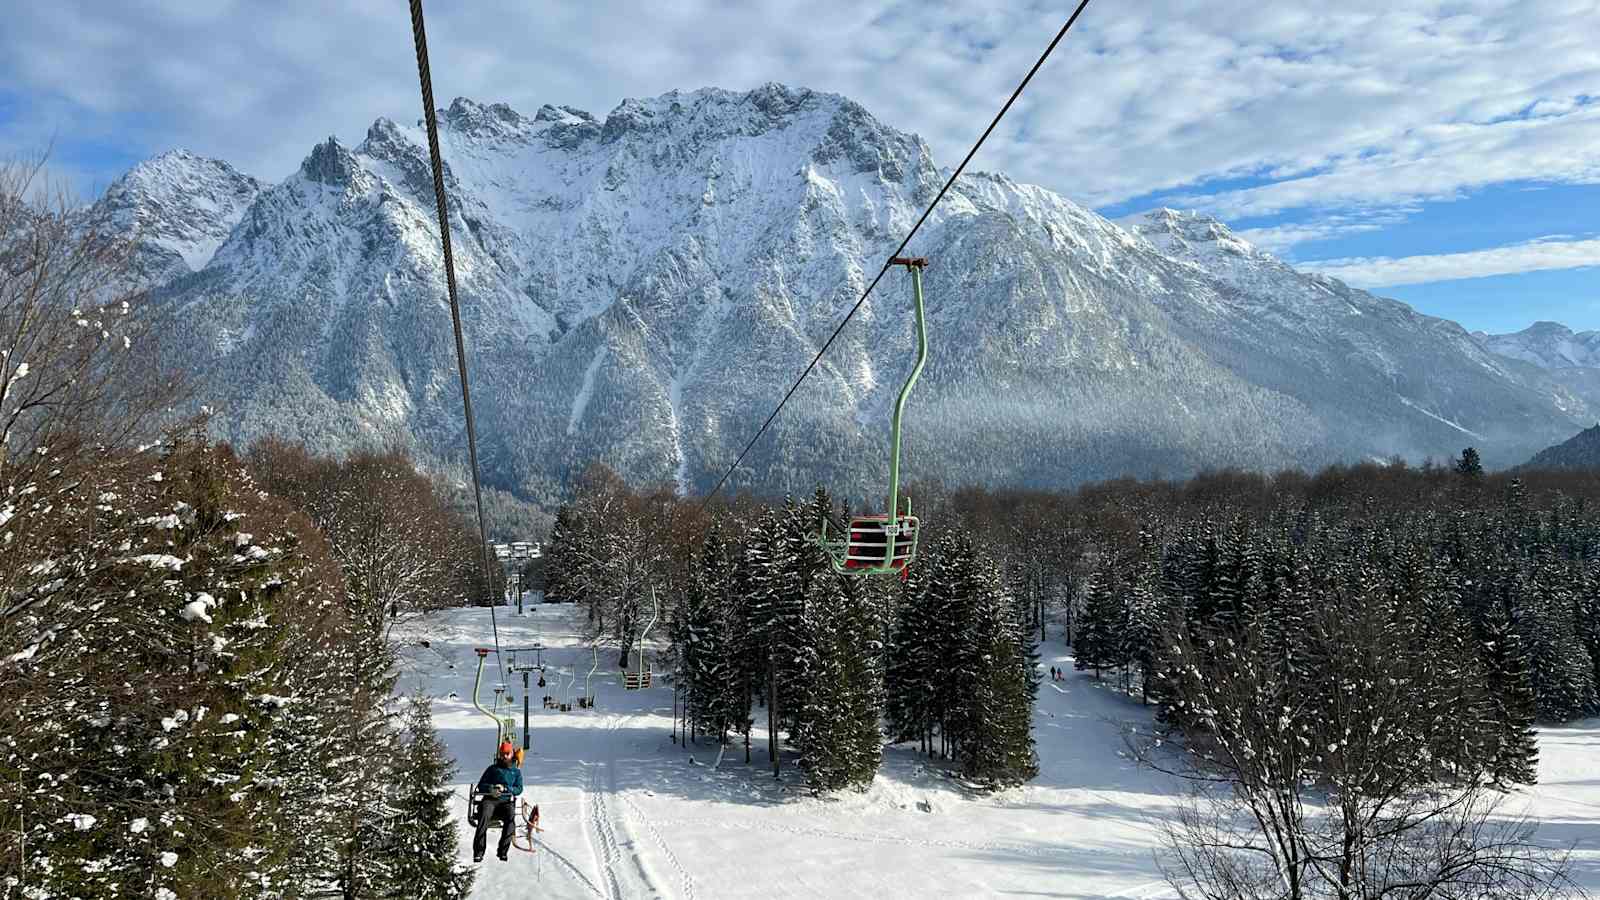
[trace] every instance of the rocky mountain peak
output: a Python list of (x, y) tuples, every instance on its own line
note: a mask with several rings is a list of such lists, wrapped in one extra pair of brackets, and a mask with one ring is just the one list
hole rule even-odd
[(1215, 218), (1193, 210), (1178, 210), (1164, 207), (1122, 221), (1125, 226), (1150, 240), (1165, 252), (1177, 254), (1208, 255), (1224, 254), (1239, 257), (1257, 256), (1260, 252), (1252, 245), (1237, 236), (1223, 223)]
[[(795, 369), (802, 365), (941, 181), (926, 144), (841, 96), (770, 84), (743, 93), (711, 88), (624, 101), (603, 119), (569, 106), (542, 105), (533, 116), (459, 97), (444, 114), (446, 172), (464, 329), (485, 387), (482, 427), (488, 484), (543, 503), (556, 503), (586, 461), (601, 458), (631, 480), (705, 490)], [(1520, 459), (1594, 421), (1586, 394), (1487, 353), (1456, 327), (1338, 283), (1300, 274), (1206, 215), (1161, 209), (1122, 229), (1044, 188), (974, 172), (919, 234), (914, 252), (939, 261), (927, 274), (931, 311), (944, 326), (906, 433), (907, 470), (956, 482), (1055, 486), (1126, 473), (1179, 473), (1210, 465), (1277, 467), (1392, 455), (1440, 455), (1471, 441), (1491, 467)], [(421, 128), (378, 118), (355, 151), (331, 139), (314, 148), (298, 175), (258, 196), (209, 265), (208, 278), (176, 278), (158, 299), (183, 310), (194, 369), (231, 402), (223, 436), (243, 444), (265, 432), (301, 438), (330, 451), (389, 435), (437, 462), (459, 455), (460, 409), (447, 376), (454, 364), (426, 139)], [(853, 496), (880, 489), (888, 407), (910, 363), (912, 332), (903, 280), (853, 326), (732, 489), (782, 490), (824, 481)]]
[(333, 186), (349, 186), (355, 177), (358, 165), (352, 153), (340, 143), (336, 137), (330, 136), (327, 140), (315, 146), (310, 154), (302, 163), (300, 171), (308, 180)]
[(203, 268), (265, 185), (223, 161), (207, 158), (183, 149), (173, 149), (138, 164), (114, 182), (91, 210), (91, 215), (105, 216), (114, 227), (124, 230), (136, 239), (130, 286), (155, 284)]
[(499, 141), (527, 141), (534, 122), (504, 103), (482, 104), (465, 97), (456, 97), (441, 117), (445, 126), (455, 132), (484, 140)]
[(1560, 323), (1542, 320), (1535, 322), (1520, 333), (1528, 336), (1553, 337), (1571, 337), (1575, 334), (1571, 329)]
[(534, 118), (534, 122), (550, 122), (566, 124), (597, 123), (596, 118), (589, 112), (564, 105), (560, 106), (545, 104), (540, 107)]
[(386, 156), (384, 149), (404, 146), (410, 143), (398, 125), (392, 120), (386, 117), (379, 117), (368, 130), (365, 142), (359, 149), (363, 152)]
[(202, 157), (182, 148), (167, 151), (137, 164), (108, 187), (107, 198), (134, 193), (144, 193), (158, 202), (171, 199), (171, 195), (196, 186), (259, 190), (260, 182), (240, 172), (224, 161)]

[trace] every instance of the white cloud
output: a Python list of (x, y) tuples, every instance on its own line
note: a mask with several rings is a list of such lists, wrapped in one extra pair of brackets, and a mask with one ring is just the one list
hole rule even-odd
[(1413, 206), (1362, 210), (1346, 213), (1323, 215), (1308, 221), (1264, 227), (1237, 229), (1236, 234), (1247, 241), (1272, 253), (1282, 254), (1298, 244), (1334, 239), (1355, 234), (1377, 231), (1404, 221), (1409, 214), (1417, 212)]
[(1387, 154), (1342, 163), (1330, 170), (1251, 189), (1179, 198), (1175, 202), (1198, 205), (1224, 218), (1262, 216), (1296, 208), (1350, 206), (1453, 199), (1468, 190), (1511, 181), (1547, 181), (1600, 184), (1600, 159), (1593, 151), (1600, 143), (1600, 104), (1592, 104), (1577, 111), (1558, 116), (1483, 124), (1441, 125), (1418, 129), (1405, 143)]
[[(1143, 0), (1093, 4), (975, 163), (1097, 206), (1167, 189), (1189, 190), (1189, 204), (1229, 217), (1448, 198), (1505, 179), (1600, 182), (1600, 42), (1593, 41), (1596, 0), (1475, 0), (1352, 0), (1338, 5), (1262, 4), (1257, 0)], [(531, 111), (544, 103), (569, 104), (603, 114), (623, 98), (712, 85), (741, 90), (772, 80), (846, 94), (893, 126), (922, 134), (942, 163), (955, 164), (1071, 9), (1067, 4), (781, 0), (752, 4), (697, 0), (652, 4), (597, 1), (531, 5), (514, 0), (431, 5), (428, 34), (437, 102), (463, 95)], [(22, 93), (22, 106), (6, 127), (16, 135), (85, 135), (148, 155), (176, 146), (226, 159), (258, 178), (281, 179), (328, 133), (357, 142), (377, 115), (413, 121), (420, 108), (407, 10), (394, 2), (227, 4), (168, 0), (131, 4), (28, 3), (0, 31), (0, 82)], [(1210, 196), (1208, 185), (1240, 176), (1274, 183)]]
[(1338, 278), (1354, 286), (1368, 288), (1471, 278), (1546, 270), (1600, 266), (1600, 239), (1571, 240), (1564, 236), (1553, 236), (1533, 241), (1471, 252), (1393, 258), (1387, 257), (1344, 258), (1298, 263), (1297, 268), (1319, 272)]

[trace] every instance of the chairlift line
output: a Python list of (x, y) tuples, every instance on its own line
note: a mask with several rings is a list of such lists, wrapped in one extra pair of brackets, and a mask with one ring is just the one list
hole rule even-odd
[(855, 304), (849, 311), (747, 445), (699, 505), (696, 513), (703, 511), (760, 438), (845, 327), (859, 310), (888, 271), (893, 266), (930, 215), (1057, 46), (1076, 22), (1090, 1), (1082, 0), (1025, 76), (900, 244), (886, 262)]
[[(462, 396), (477, 520), (480, 534), (483, 574), (486, 587), (492, 591), (493, 580), (484, 509), (482, 501), (474, 422), (450, 235), (447, 204), (444, 190), (442, 158), (438, 136), (421, 0), (410, 0), (410, 10), (422, 100), (428, 137), (434, 188)], [(491, 622), (498, 648), (498, 629), (494, 609), (491, 604)]]

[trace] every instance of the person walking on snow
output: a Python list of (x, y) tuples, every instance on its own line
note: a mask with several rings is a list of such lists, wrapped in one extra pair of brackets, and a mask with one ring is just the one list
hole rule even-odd
[(499, 821), (502, 826), (497, 848), (498, 859), (506, 862), (514, 834), (515, 822), (514, 809), (517, 797), (523, 792), (522, 772), (514, 763), (515, 748), (509, 740), (499, 744), (496, 762), (486, 768), (477, 785), (477, 789), (482, 795), (478, 811), (479, 819), (473, 842), (473, 862), (481, 862), (486, 850), (488, 828), (493, 821)]

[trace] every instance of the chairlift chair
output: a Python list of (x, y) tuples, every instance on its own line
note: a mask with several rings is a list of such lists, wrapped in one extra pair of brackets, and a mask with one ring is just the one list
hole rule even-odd
[[(497, 685), (494, 690), (496, 697), (494, 710), (486, 709), (482, 704), (480, 699), (483, 673), (487, 658), (492, 651), (488, 648), (474, 648), (479, 660), (474, 687), (473, 704), (476, 709), (490, 718), (496, 725), (494, 746), (497, 748), (502, 741), (511, 740), (515, 735), (516, 724), (514, 716), (501, 715), (500, 706), (506, 691), (506, 685), (502, 684)], [(485, 795), (474, 787), (468, 792), (467, 820), (474, 829), (480, 820), (479, 809), (481, 801)], [(517, 749), (514, 762), (520, 767), (522, 760), (521, 750)]]
[(853, 517), (850, 521), (842, 571), (872, 573), (887, 570), (902, 573), (915, 557), (919, 519), (909, 513), (909, 500), (906, 505), (908, 513), (893, 520), (887, 515), (866, 515)]
[(598, 666), (598, 643), (591, 643), (592, 661), (591, 669), (586, 677), (586, 684), (584, 693), (578, 700), (579, 709), (593, 709), (595, 705), (595, 697), (593, 685), (593, 679)]
[(640, 634), (638, 641), (638, 667), (636, 671), (624, 671), (623, 681), (625, 690), (637, 690), (650, 687), (652, 671), (646, 666), (643, 653), (646, 636), (659, 618), (660, 606), (653, 587), (651, 587), (651, 596), (653, 607), (652, 617)]
[(828, 552), (835, 571), (851, 574), (899, 574), (902, 578), (915, 558), (921, 521), (912, 514), (909, 497), (902, 506), (899, 493), (899, 472), (902, 420), (905, 403), (925, 365), (927, 357), (926, 317), (921, 282), (921, 270), (927, 266), (926, 257), (894, 257), (889, 263), (906, 267), (912, 276), (918, 354), (916, 362), (895, 403), (892, 419), (888, 513), (853, 516), (846, 529), (839, 529), (824, 512), (816, 541)]

